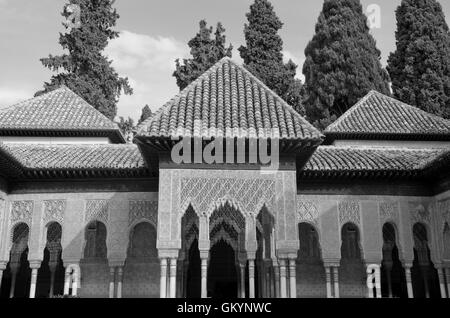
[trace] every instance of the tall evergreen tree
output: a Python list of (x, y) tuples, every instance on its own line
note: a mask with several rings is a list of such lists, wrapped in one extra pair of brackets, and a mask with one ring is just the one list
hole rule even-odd
[(149, 105), (145, 105), (142, 109), (140, 119), (138, 121), (138, 125), (145, 121), (145, 120), (153, 115), (153, 113), (150, 108)]
[(52, 90), (63, 84), (67, 86), (110, 119), (114, 119), (117, 112), (117, 102), (123, 90), (125, 94), (133, 94), (127, 78), (120, 77), (111, 65), (111, 62), (103, 53), (109, 41), (118, 37), (119, 33), (113, 30), (119, 16), (112, 6), (114, 0), (72, 0), (65, 6), (62, 14), (67, 20), (71, 15), (67, 7), (78, 6), (80, 15), (78, 27), (73, 28), (67, 22), (65, 25), (69, 32), (60, 34), (59, 43), (68, 53), (41, 59), (42, 64), (58, 74), (52, 76), (50, 82), (44, 83), (44, 90), (37, 92), (36, 96)]
[(395, 96), (404, 102), (418, 107), (426, 111), (450, 119), (450, 37), (449, 28), (445, 20), (441, 5), (435, 0), (403, 0), (396, 11), (397, 23), (397, 30), (396, 34), (397, 48), (395, 52), (391, 54), (388, 60), (388, 70), (392, 79), (392, 85)]
[(325, 0), (322, 11), (315, 28), (315, 34), (305, 50), (306, 60), (303, 67), (303, 73), (306, 79), (305, 84), (306, 97), (305, 106), (308, 119), (317, 127), (322, 129), (329, 125), (371, 90), (373, 89), (385, 94), (390, 94), (388, 72), (382, 68), (380, 61), (381, 52), (377, 49), (375, 39), (370, 35), (366, 17), (359, 0)]
[(213, 27), (208, 28), (205, 19), (199, 22), (200, 29), (196, 36), (188, 42), (188, 44), (192, 58), (186, 60), (185, 58), (182, 64), (178, 58), (176, 61), (176, 69), (173, 74), (177, 81), (177, 84), (181, 90), (183, 89), (196, 79), (217, 62), (226, 56), (231, 57), (233, 47), (231, 44), (226, 48), (226, 41), (225, 30), (220, 22), (217, 25), (214, 38), (210, 38), (213, 32)]
[(245, 24), (244, 31), (246, 45), (239, 48), (240, 54), (244, 61), (245, 67), (281, 97), (294, 107), (298, 112), (303, 113), (302, 99), (301, 96), (302, 84), (300, 80), (295, 78), (296, 74), (297, 65), (290, 60), (286, 65), (283, 61), (283, 42), (278, 33), (283, 24), (277, 16), (271, 3), (267, 0), (256, 0), (250, 7), (250, 11), (246, 16), (249, 24)]

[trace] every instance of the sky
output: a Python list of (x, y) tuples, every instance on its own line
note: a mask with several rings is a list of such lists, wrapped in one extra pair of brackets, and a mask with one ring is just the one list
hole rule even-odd
[[(234, 45), (233, 59), (239, 63), (243, 63), (237, 50), (244, 42), (243, 28), (246, 21), (246, 15), (253, 0), (116, 0), (115, 5), (120, 15), (116, 28), (120, 33), (120, 38), (111, 41), (105, 53), (113, 62), (113, 66), (121, 76), (128, 77), (135, 93), (130, 96), (121, 96), (118, 106), (118, 116), (131, 117), (136, 121), (139, 117), (142, 107), (148, 104), (154, 111), (171, 99), (178, 91), (175, 79), (172, 75), (175, 66), (174, 59), (189, 57), (187, 42), (197, 33), (199, 20), (204, 19), (213, 27), (220, 21), (226, 29), (227, 42)], [(58, 42), (60, 32), (65, 32), (61, 12), (67, 0), (0, 0), (0, 108), (8, 106), (25, 99), (31, 98), (51, 76), (52, 72), (42, 66), (39, 59), (50, 54), (57, 55), (63, 52)], [(277, 14), (284, 24), (280, 34), (284, 43), (284, 59), (291, 59), (299, 65), (297, 77), (303, 78), (301, 71), (304, 60), (304, 50), (314, 34), (315, 25), (323, 4), (323, 0), (271, 0)], [(376, 5), (380, 10), (379, 26), (370, 29), (382, 54), (382, 64), (385, 65), (390, 52), (395, 51), (395, 33), (396, 27), (395, 10), (402, 0), (361, 0), (364, 10), (374, 13), (371, 6)], [(448, 24), (450, 24), (450, 0), (440, 0)]]

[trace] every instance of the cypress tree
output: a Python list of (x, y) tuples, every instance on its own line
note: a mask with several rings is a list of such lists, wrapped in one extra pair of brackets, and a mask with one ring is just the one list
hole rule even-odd
[(117, 112), (117, 102), (123, 90), (127, 94), (133, 94), (127, 78), (120, 77), (111, 65), (111, 61), (102, 54), (109, 41), (118, 37), (119, 33), (113, 30), (119, 16), (112, 6), (114, 0), (71, 0), (65, 6), (61, 15), (67, 19), (73, 14), (67, 8), (77, 6), (79, 10), (79, 25), (73, 28), (69, 23), (64, 24), (69, 32), (60, 34), (59, 43), (68, 52), (58, 56), (49, 55), (49, 57), (41, 59), (42, 64), (58, 74), (51, 77), (51, 81), (44, 84), (44, 90), (37, 92), (37, 96), (52, 90), (64, 84), (87, 101), (107, 117), (113, 120)]
[(249, 24), (245, 24), (244, 31), (246, 45), (239, 48), (240, 54), (244, 61), (245, 67), (299, 112), (304, 113), (301, 96), (302, 84), (300, 80), (295, 78), (296, 74), (297, 65), (290, 60), (286, 65), (283, 61), (283, 42), (278, 33), (281, 29), (283, 24), (276, 14), (272, 4), (267, 0), (256, 0), (250, 7), (250, 11), (246, 16)]
[(226, 41), (225, 30), (220, 22), (217, 25), (213, 39), (211, 36), (213, 32), (213, 27), (208, 28), (206, 20), (202, 20), (199, 24), (200, 28), (199, 32), (188, 43), (192, 57), (189, 59), (184, 59), (182, 64), (178, 58), (176, 61), (176, 69), (173, 74), (176, 79), (178, 87), (182, 90), (225, 56), (231, 57), (233, 47), (231, 44), (226, 48)]
[(392, 79), (392, 85), (395, 97), (406, 103), (416, 106), (426, 111), (450, 119), (450, 38), (449, 29), (444, 16), (441, 5), (435, 0), (403, 0), (396, 12), (397, 21), (396, 42), (396, 51), (389, 56), (388, 63), (388, 70)]
[(380, 62), (381, 52), (377, 49), (375, 39), (370, 35), (366, 17), (363, 12), (362, 6), (359, 0), (325, 0), (322, 10), (315, 28), (315, 34), (305, 50), (306, 61), (303, 67), (303, 73), (306, 79), (305, 84), (306, 97), (305, 106), (308, 118), (316, 127), (323, 129), (334, 121), (371, 90), (376, 90), (385, 94), (390, 94), (388, 73), (382, 67)]
[(148, 105), (145, 105), (142, 109), (140, 119), (138, 121), (138, 125), (145, 121), (145, 120), (153, 115), (153, 113)]

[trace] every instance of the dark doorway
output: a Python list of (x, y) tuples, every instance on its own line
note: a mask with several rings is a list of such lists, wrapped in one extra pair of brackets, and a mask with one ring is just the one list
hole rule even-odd
[(186, 287), (187, 298), (201, 298), (201, 265), (200, 254), (198, 246), (198, 240), (196, 239), (192, 244), (189, 250), (188, 260), (189, 260), (188, 266), (189, 266), (187, 273), (186, 282), (187, 286)]
[(219, 241), (210, 251), (210, 262), (208, 272), (208, 296), (214, 298), (237, 298), (238, 279), (235, 261), (235, 253), (232, 247), (223, 241)]

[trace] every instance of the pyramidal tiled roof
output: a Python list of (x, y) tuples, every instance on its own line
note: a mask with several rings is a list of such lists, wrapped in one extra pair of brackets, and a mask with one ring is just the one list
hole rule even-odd
[(336, 121), (325, 130), (325, 134), (334, 138), (338, 136), (347, 137), (355, 136), (360, 137), (382, 138), (387, 136), (394, 137), (398, 136), (430, 139), (445, 140), (450, 140), (450, 121), (428, 113), (418, 108), (408, 105), (393, 98), (372, 90), (370, 93), (363, 98)]
[(106, 135), (110, 136), (117, 140), (123, 141), (118, 126), (101, 113), (79, 96), (65, 86), (61, 87), (52, 91), (37, 97), (27, 100), (6, 108), (0, 109), (0, 134), (8, 132), (14, 135), (12, 132), (23, 133), (23, 131), (46, 132), (69, 132), (72, 134), (82, 133), (89, 136), (88, 132)]
[(278, 137), (282, 139), (312, 140), (319, 141), (323, 138), (322, 134), (308, 122), (289, 105), (243, 67), (238, 65), (228, 58), (224, 58), (217, 63), (157, 111), (155, 115), (143, 122), (138, 128), (138, 135), (150, 137), (163, 137), (167, 138), (190, 137), (210, 138), (214, 137), (249, 138), (265, 138)]

